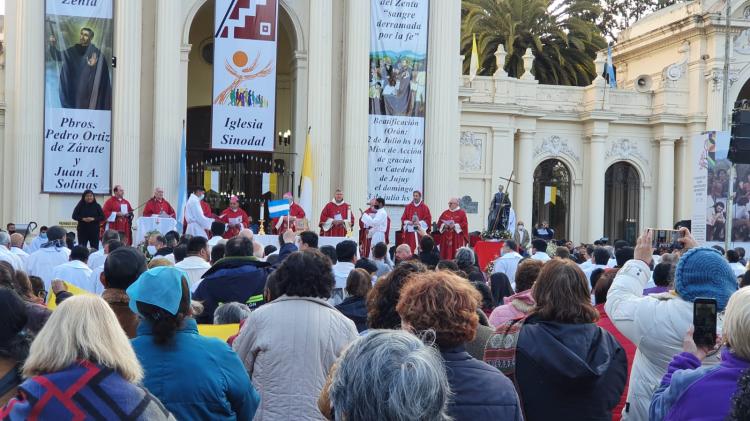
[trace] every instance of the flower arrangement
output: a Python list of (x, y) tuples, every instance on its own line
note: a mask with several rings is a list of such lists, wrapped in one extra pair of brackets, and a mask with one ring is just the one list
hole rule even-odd
[(480, 235), (483, 240), (507, 240), (512, 238), (512, 234), (506, 230), (496, 229), (498, 230), (487, 230), (483, 231)]

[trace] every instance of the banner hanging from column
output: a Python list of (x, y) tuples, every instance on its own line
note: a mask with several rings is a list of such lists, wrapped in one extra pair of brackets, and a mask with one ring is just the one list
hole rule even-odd
[(275, 142), (276, 68), (278, 0), (250, 1), (216, 0), (213, 85), (212, 126), (212, 148), (217, 149), (251, 151), (273, 151)]
[(369, 118), (368, 195), (385, 198), (387, 204), (404, 205), (412, 201), (412, 191), (422, 191), (423, 183), (425, 120), (429, 0), (394, 1), (390, 0), (371, 0), (371, 32), (369, 78)]
[(85, 1), (47, 0), (45, 16), (45, 103), (43, 167), (43, 191), (47, 193), (80, 193), (88, 188), (99, 195), (110, 193), (112, 75), (111, 66), (113, 38), (112, 0)]
[(732, 236), (731, 243), (735, 246), (750, 246), (750, 164), (736, 164), (736, 178), (730, 181), (731, 163), (727, 158), (730, 138), (729, 132), (708, 131), (693, 137), (693, 193), (694, 197), (693, 214), (691, 227), (693, 235), (699, 243), (710, 245), (717, 244), (723, 247), (726, 237), (728, 210), (732, 202), (729, 198), (730, 183), (734, 183), (734, 200)]

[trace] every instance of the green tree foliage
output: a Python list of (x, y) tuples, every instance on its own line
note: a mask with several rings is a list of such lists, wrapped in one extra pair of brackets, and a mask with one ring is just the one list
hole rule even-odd
[(660, 9), (670, 6), (678, 2), (678, 0), (601, 0), (602, 12), (598, 25), (603, 34), (610, 39), (615, 39), (620, 32), (648, 14)]
[(466, 57), (464, 73), (468, 72), (468, 63), (471, 52), (472, 34), (476, 34), (479, 53), (480, 75), (492, 75), (496, 69), (494, 54), (499, 44), (503, 44), (508, 55), (504, 67), (510, 76), (517, 77), (524, 73), (522, 57), (527, 47), (532, 49), (535, 59), (532, 72), (542, 84), (586, 86), (596, 77), (594, 62), (597, 52), (608, 45), (596, 23), (601, 18), (602, 10), (597, 0), (462, 0), (462, 28), (461, 51)]

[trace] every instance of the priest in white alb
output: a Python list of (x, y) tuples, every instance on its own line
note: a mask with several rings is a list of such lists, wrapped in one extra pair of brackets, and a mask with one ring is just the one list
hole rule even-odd
[(207, 238), (207, 231), (210, 230), (213, 219), (205, 216), (201, 206), (201, 202), (205, 195), (205, 189), (198, 187), (194, 191), (189, 198), (185, 206), (185, 218), (187, 225), (186, 234)]
[[(385, 235), (388, 227), (388, 216), (384, 208), (385, 206), (385, 200), (382, 198), (376, 198), (374, 207), (377, 211), (373, 214), (366, 214), (360, 208), (361, 220), (364, 226), (368, 231), (367, 237), (371, 240), (371, 244), (375, 245), (381, 242), (385, 243), (386, 241)], [(373, 253), (370, 249), (370, 255)]]

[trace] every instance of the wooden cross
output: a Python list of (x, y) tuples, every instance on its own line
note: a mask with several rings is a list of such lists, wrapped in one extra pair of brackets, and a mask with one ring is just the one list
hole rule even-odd
[[(499, 179), (507, 181), (506, 186), (503, 193), (508, 197), (510, 184), (512, 183), (520, 185), (521, 184), (513, 179), (514, 173), (513, 169), (509, 178), (499, 177)], [(494, 231), (499, 219), (501, 214), (503, 211), (505, 206), (501, 204), (500, 208), (497, 213), (496, 217), (490, 230)]]

